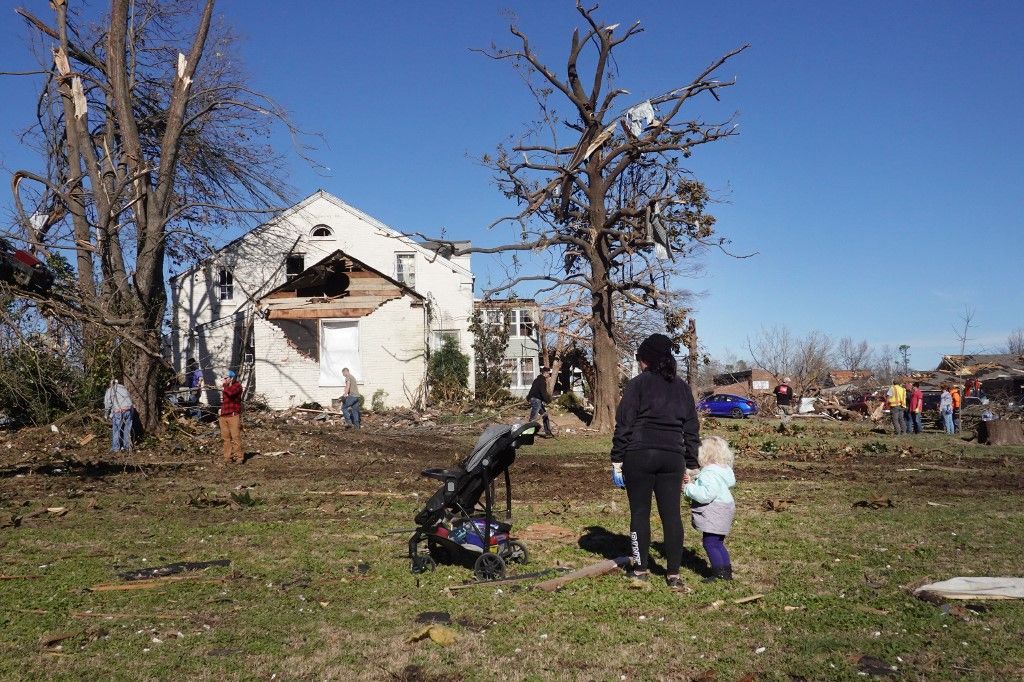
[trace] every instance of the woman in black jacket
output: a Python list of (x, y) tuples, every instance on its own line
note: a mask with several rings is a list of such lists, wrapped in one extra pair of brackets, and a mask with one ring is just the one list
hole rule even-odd
[(611, 454), (613, 477), (624, 477), (631, 515), (630, 525), (632, 576), (646, 580), (650, 537), (651, 496), (653, 492), (663, 526), (668, 585), (674, 589), (683, 586), (679, 574), (683, 542), (683, 531), (680, 508), (680, 493), (685, 469), (697, 469), (697, 455), (700, 443), (698, 418), (692, 393), (687, 383), (676, 374), (676, 362), (672, 354), (674, 343), (664, 334), (654, 334), (644, 340), (636, 353), (642, 372), (627, 384), (618, 407)]

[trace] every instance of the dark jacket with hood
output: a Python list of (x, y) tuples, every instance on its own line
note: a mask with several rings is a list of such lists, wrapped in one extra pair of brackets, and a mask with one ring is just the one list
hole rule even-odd
[(692, 393), (688, 384), (678, 376), (669, 380), (648, 369), (627, 383), (618, 407), (611, 456), (612, 462), (620, 462), (631, 451), (652, 449), (678, 453), (685, 460), (686, 469), (698, 469), (697, 456), (700, 443), (698, 418)]

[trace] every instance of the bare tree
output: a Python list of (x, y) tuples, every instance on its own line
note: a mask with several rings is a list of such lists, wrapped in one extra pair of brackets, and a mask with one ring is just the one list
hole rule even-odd
[(836, 356), (843, 369), (846, 369), (855, 372), (869, 367), (872, 361), (872, 352), (867, 340), (862, 340), (856, 343), (851, 337), (847, 336), (840, 339), (836, 347)]
[(888, 345), (883, 345), (876, 355), (873, 371), (876, 378), (881, 382), (888, 383), (894, 379), (898, 371), (898, 367), (899, 361), (895, 351)]
[(510, 290), (523, 283), (576, 288), (583, 291), (587, 307), (594, 410), (593, 427), (606, 433), (613, 426), (618, 390), (619, 328), (617, 300), (625, 299), (640, 307), (659, 308), (671, 287), (656, 264), (658, 254), (686, 258), (705, 245), (724, 247), (726, 240), (714, 236), (714, 218), (704, 210), (710, 199), (707, 189), (683, 165), (697, 147), (737, 134), (731, 119), (711, 123), (683, 113), (685, 105), (704, 93), (718, 99), (720, 90), (735, 83), (715, 76), (719, 69), (746, 46), (722, 55), (690, 81), (622, 110), (619, 103), (628, 91), (617, 85), (616, 49), (643, 31), (638, 21), (623, 30), (596, 19), (595, 10), (576, 3), (583, 27), (574, 31), (562, 76), (544, 62), (525, 33), (513, 25), (510, 30), (518, 42), (517, 48), (485, 50), (492, 59), (512, 61), (540, 106), (540, 124), (483, 161), (494, 170), (500, 190), (519, 205), (515, 213), (495, 221), (494, 225), (508, 222), (518, 227), (518, 242), (488, 249), (474, 249), (470, 252), (545, 252), (553, 257), (541, 272), (520, 272), (498, 290)]
[(797, 392), (801, 393), (822, 383), (832, 364), (833, 356), (833, 342), (826, 334), (816, 331), (809, 332), (804, 338), (795, 338), (788, 328), (782, 325), (776, 325), (770, 328), (763, 328), (756, 338), (747, 340), (749, 352), (756, 366), (770, 373), (779, 381), (788, 376), (792, 381)]
[(1024, 327), (1013, 331), (1008, 335), (1005, 349), (1007, 354), (1018, 355), (1024, 355)]
[[(557, 376), (565, 365), (581, 371), (589, 389), (589, 397), (593, 400), (593, 388), (596, 383), (596, 368), (591, 355), (582, 349), (592, 347), (591, 304), (589, 293), (578, 288), (560, 288), (541, 299), (542, 317), (540, 328), (542, 362)], [(692, 292), (685, 290), (662, 291), (658, 308), (638, 305), (625, 298), (615, 299), (616, 378), (622, 378), (633, 366), (635, 352), (644, 338), (654, 333), (665, 333), (682, 348), (696, 347), (696, 328), (689, 305), (694, 297)], [(700, 357), (698, 352), (694, 357), (695, 362)]]
[(161, 338), (166, 306), (167, 263), (188, 260), (205, 247), (207, 235), (240, 212), (262, 211), (288, 203), (280, 159), (265, 143), (271, 123), (288, 120), (279, 107), (249, 87), (232, 54), (233, 35), (214, 26), (214, 0), (168, 0), (110, 0), (108, 15), (91, 14), (89, 7), (70, 9), (67, 0), (53, 0), (50, 23), (23, 8), (16, 11), (27, 21), (46, 56), (35, 125), (26, 138), (36, 143), (45, 166), (41, 171), (15, 171), (11, 184), (23, 238), (42, 256), (62, 249), (75, 253), (76, 290), (60, 292), (47, 302), (56, 315), (81, 322), (87, 337), (105, 334), (116, 339), (114, 363), (123, 374), (145, 429), (158, 428), (162, 368)]
[(783, 325), (775, 325), (769, 328), (763, 327), (757, 337), (747, 339), (748, 351), (756, 366), (770, 373), (778, 380), (793, 374), (796, 365), (797, 343), (789, 329)]
[(953, 330), (956, 337), (960, 344), (960, 356), (964, 355), (967, 342), (973, 339), (969, 335), (971, 327), (974, 326), (973, 320), (976, 312), (975, 308), (965, 305), (963, 310), (959, 318), (959, 324), (953, 325)]

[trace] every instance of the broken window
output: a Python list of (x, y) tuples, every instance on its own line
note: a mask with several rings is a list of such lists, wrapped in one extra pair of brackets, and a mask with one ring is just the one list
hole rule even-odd
[(223, 301), (229, 301), (233, 299), (233, 274), (228, 268), (221, 268), (219, 272), (219, 299)]
[(415, 254), (411, 253), (401, 253), (396, 254), (395, 279), (411, 288), (415, 288)]
[(297, 254), (289, 254), (286, 258), (286, 281), (290, 281), (305, 270), (304, 263), (304, 254), (299, 253)]
[(333, 235), (333, 230), (328, 226), (320, 224), (314, 227), (311, 232), (311, 237), (316, 238), (331, 238)]

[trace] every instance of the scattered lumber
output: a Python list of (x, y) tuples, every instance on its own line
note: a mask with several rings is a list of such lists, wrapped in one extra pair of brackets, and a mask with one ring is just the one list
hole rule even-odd
[(608, 559), (576, 570), (564, 575), (539, 583), (533, 587), (546, 592), (554, 592), (566, 584), (580, 579), (601, 576), (612, 572), (625, 566), (629, 563), (629, 557), (621, 557), (614, 559)]

